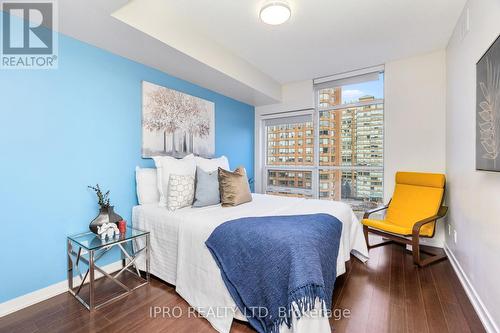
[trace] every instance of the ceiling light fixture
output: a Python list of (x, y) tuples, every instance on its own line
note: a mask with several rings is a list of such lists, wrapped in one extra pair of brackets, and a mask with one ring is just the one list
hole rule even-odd
[(262, 21), (267, 24), (274, 25), (279, 25), (284, 23), (290, 19), (291, 15), (291, 9), (286, 1), (269, 1), (261, 8), (259, 16)]

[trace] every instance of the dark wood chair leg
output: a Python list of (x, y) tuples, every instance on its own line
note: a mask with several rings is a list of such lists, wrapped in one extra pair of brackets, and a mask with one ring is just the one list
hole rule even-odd
[(420, 267), (424, 267), (436, 262), (446, 259), (448, 259), (447, 258), (446, 254), (438, 254), (440, 255), (435, 255), (433, 256), (420, 261), (419, 265)]
[(363, 225), (363, 231), (367, 248), (368, 250), (374, 248), (394, 243), (394, 241), (392, 240), (384, 241), (376, 244), (370, 245), (369, 242), (369, 234), (370, 230), (368, 226)]
[[(428, 251), (421, 250), (420, 248), (419, 241), (419, 237), (417, 236), (413, 236), (412, 239), (412, 251), (414, 264), (420, 267), (424, 267), (436, 262), (446, 259), (447, 257), (445, 253), (441, 254), (435, 254)], [(429, 255), (431, 255), (431, 257), (425, 259), (421, 259), (421, 252), (423, 252)]]
[(363, 231), (366, 244), (368, 249), (370, 249), (369, 240), (369, 235), (368, 237), (369, 230), (367, 226), (365, 225), (363, 225)]
[(420, 266), (420, 251), (419, 240), (419, 236), (412, 235), (412, 251), (414, 264)]

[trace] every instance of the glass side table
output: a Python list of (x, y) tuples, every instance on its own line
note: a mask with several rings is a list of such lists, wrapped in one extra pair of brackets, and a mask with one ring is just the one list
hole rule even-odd
[[(68, 281), (69, 292), (89, 310), (93, 311), (130, 294), (135, 290), (149, 283), (150, 257), (150, 233), (128, 226), (126, 232), (110, 238), (101, 239), (98, 235), (88, 232), (67, 237)], [(121, 268), (113, 273), (109, 273), (97, 265), (98, 261), (107, 257), (118, 256), (118, 252), (121, 259)], [(141, 276), (135, 260), (144, 255), (146, 267), (145, 277)], [(145, 238), (145, 244), (142, 248), (138, 248), (138, 242), (133, 242), (140, 238)], [(97, 289), (104, 291), (102, 296), (95, 293)], [(96, 279), (96, 273), (101, 274), (102, 278)], [(75, 279), (80, 281), (74, 288)]]

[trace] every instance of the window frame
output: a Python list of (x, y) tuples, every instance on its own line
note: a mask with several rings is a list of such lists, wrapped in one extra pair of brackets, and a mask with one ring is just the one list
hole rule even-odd
[[(314, 108), (294, 111), (287, 111), (260, 115), (260, 141), (262, 174), (261, 181), (261, 189), (264, 194), (269, 191), (277, 191), (289, 194), (306, 194), (315, 199), (320, 199), (320, 171), (324, 170), (357, 171), (355, 172), (371, 171), (380, 172), (382, 175), (382, 183), (381, 187), (382, 197), (382, 201), (384, 200), (386, 151), (385, 142), (386, 135), (385, 108), (386, 104), (385, 95), (381, 98), (373, 100), (346, 104), (341, 104), (324, 108), (320, 108), (320, 90), (325, 89), (323, 80), (323, 86), (313, 86), (314, 102)], [(383, 130), (382, 147), (383, 156), (382, 161), (382, 166), (349, 166), (345, 165), (333, 166), (324, 166), (320, 165), (320, 113), (333, 111), (350, 108), (362, 107), (376, 104), (383, 104), (382, 121)], [(268, 156), (266, 120), (273, 119), (283, 119), (302, 115), (310, 115), (312, 120), (313, 128), (313, 165), (307, 166), (273, 165), (268, 165)], [(285, 171), (310, 171), (312, 175), (311, 190), (288, 188), (272, 185), (268, 185), (268, 170)], [(380, 73), (384, 73), (383, 67), (376, 69)], [(382, 80), (383, 85), (385, 88), (385, 74)], [(337, 87), (332, 84), (332, 88)]]
[[(268, 165), (268, 158), (267, 135), (266, 120), (275, 119), (284, 119), (296, 116), (311, 116), (311, 120), (313, 124), (313, 147), (315, 148), (316, 144), (315, 143), (317, 139), (314, 130), (316, 126), (315, 115), (315, 109), (305, 109), (307, 110), (292, 111), (272, 114), (262, 115), (260, 128), (261, 126), (262, 140), (261, 138), (263, 163), (262, 168), (262, 192), (266, 194), (268, 190), (272, 190), (290, 194), (303, 194), (310, 195), (314, 198), (317, 198), (317, 196), (319, 181), (315, 167), (317, 157), (314, 151), (313, 165), (307, 166), (308, 165), (301, 166), (279, 165)], [(311, 189), (299, 189), (282, 187), (280, 186), (268, 185), (268, 170), (283, 171), (310, 171), (312, 175), (311, 180)]]

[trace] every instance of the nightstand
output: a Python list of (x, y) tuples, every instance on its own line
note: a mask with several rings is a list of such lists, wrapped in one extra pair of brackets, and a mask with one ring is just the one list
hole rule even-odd
[[(149, 232), (127, 226), (126, 232), (110, 238), (101, 239), (98, 235), (91, 232), (87, 232), (67, 237), (67, 249), (68, 271), (67, 275), (69, 292), (90, 311), (96, 310), (131, 293), (135, 290), (149, 283), (149, 272), (150, 236)], [(102, 266), (97, 265), (98, 261), (103, 262), (107, 259), (109, 265), (115, 258), (115, 263), (109, 266), (115, 265), (120, 256), (121, 269), (118, 265), (116, 272), (110, 273)], [(143, 277), (136, 264), (137, 258), (145, 256), (146, 270)], [(139, 248), (139, 238), (143, 238), (141, 243), (146, 245)]]

